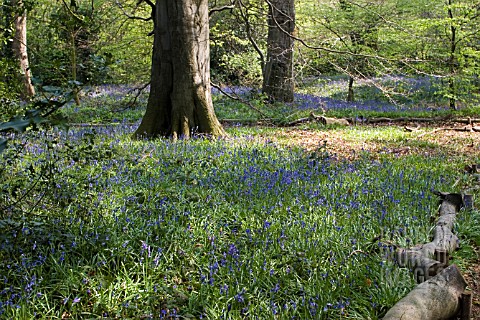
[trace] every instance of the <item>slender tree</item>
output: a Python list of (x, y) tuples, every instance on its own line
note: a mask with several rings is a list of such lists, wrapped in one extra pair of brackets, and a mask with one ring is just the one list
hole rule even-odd
[(12, 43), (13, 54), (18, 64), (20, 72), (19, 72), (22, 85), (21, 97), (26, 100), (35, 95), (35, 90), (31, 80), (31, 71), (29, 65), (27, 50), (27, 17), (25, 8), (22, 0), (12, 0), (12, 7), (15, 9), (14, 24), (15, 31)]
[(269, 8), (268, 23), (267, 56), (263, 72), (263, 84), (262, 91), (269, 96), (269, 98), (275, 101), (292, 102), (294, 98), (293, 58), (294, 44), (293, 34), (295, 29), (295, 9), (294, 0), (267, 0)]
[(174, 139), (190, 137), (193, 132), (210, 134), (214, 136), (223, 136), (225, 132), (215, 115), (211, 96), (210, 75), (209, 34), (209, 15), (208, 0), (157, 0), (155, 4), (145, 1), (153, 7), (154, 21), (154, 38), (151, 73), (151, 87), (146, 112), (139, 127), (134, 136), (141, 137), (168, 136)]

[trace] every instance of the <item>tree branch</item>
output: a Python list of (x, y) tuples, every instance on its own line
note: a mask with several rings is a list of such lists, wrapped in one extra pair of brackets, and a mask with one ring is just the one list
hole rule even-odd
[[(337, 50), (324, 47), (313, 46), (309, 44), (304, 40), (290, 33), (283, 28), (282, 27), (278, 22), (273, 15), (272, 19), (279, 30), (284, 33), (288, 35), (293, 39), (299, 42), (304, 46), (310, 49), (323, 51), (331, 53), (342, 54), (370, 58), (376, 58), (376, 59), (388, 61), (389, 59), (383, 57), (375, 56), (364, 54), (353, 53), (348, 51)], [(265, 0), (269, 6), (270, 6), (275, 10), (283, 14), (280, 10), (273, 5), (269, 0)]]
[(217, 12), (219, 12), (227, 10), (233, 10), (235, 7), (235, 2), (231, 2), (231, 4), (230, 5), (226, 5), (219, 7), (215, 7), (210, 10), (209, 11), (209, 17), (213, 14)]
[(260, 114), (263, 118), (267, 118), (267, 116), (260, 110), (251, 103), (248, 101), (241, 98), (236, 94), (234, 96), (226, 92), (218, 85), (212, 82), (210, 82), (211, 86), (215, 88), (221, 92), (224, 95), (233, 100), (239, 101), (247, 105), (252, 109)]
[[(115, 1), (117, 5), (122, 11), (122, 12), (127, 18), (135, 20), (149, 21), (153, 20), (153, 16), (151, 14), (151, 16), (147, 18), (131, 15), (125, 10), (123, 6), (119, 1), (120, 0), (115, 0)], [(147, 0), (147, 4), (152, 5), (153, 5), (154, 8), (154, 4)], [(137, 6), (141, 4), (144, 0), (140, 0), (142, 1), (137, 2)]]
[(246, 11), (247, 10), (245, 5), (243, 4), (242, 0), (239, 0), (240, 7), (239, 5), (240, 16), (243, 20), (245, 22), (246, 28), (247, 38), (254, 48), (254, 50), (258, 53), (260, 60), (261, 65), (261, 69), (263, 70), (265, 65), (265, 58), (264, 54), (255, 40), (252, 35), (250, 23), (248, 19), (248, 15), (242, 9), (243, 7)]

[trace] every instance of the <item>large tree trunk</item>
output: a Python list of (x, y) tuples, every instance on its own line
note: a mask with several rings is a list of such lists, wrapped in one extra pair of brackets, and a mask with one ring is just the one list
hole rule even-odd
[(18, 63), (20, 70), (20, 76), (23, 88), (21, 94), (23, 99), (28, 100), (35, 94), (35, 90), (31, 82), (31, 74), (27, 52), (27, 25), (26, 23), (27, 19), (22, 0), (12, 0), (12, 4), (15, 11), (14, 25), (15, 29), (15, 34), (13, 38), (12, 45), (14, 56)]
[(219, 136), (226, 135), (214, 112), (211, 94), (210, 79), (208, 5), (208, 0), (156, 0), (155, 12), (154, 42), (151, 75), (151, 87), (146, 112), (139, 127), (135, 133), (137, 137), (169, 136), (174, 139), (190, 137), (191, 133), (203, 133)]
[(295, 24), (295, 8), (293, 0), (268, 0), (269, 7), (267, 51), (267, 60), (263, 72), (263, 86), (262, 91), (269, 96), (269, 98), (275, 101), (292, 102), (294, 97), (293, 61), (294, 39), (290, 36), (294, 34)]

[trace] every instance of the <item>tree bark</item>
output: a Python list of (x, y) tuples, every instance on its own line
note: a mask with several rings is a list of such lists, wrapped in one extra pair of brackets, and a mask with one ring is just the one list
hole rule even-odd
[(454, 264), (444, 270), (436, 276), (427, 281), (420, 284), (388, 311), (383, 320), (399, 320), (403, 319), (414, 320), (432, 320), (449, 319), (456, 315), (459, 311), (461, 306), (460, 299), (467, 285), (467, 284), (459, 270)]
[(453, 12), (452, 8), (453, 2), (452, 0), (448, 0), (448, 15), (450, 22), (450, 53), (448, 62), (450, 74), (448, 80), (449, 105), (452, 110), (457, 110), (456, 103), (456, 97), (455, 99), (456, 94), (455, 81), (454, 77), (456, 72), (456, 68), (455, 66), (456, 62), (455, 53), (456, 55), (457, 37), (457, 29), (454, 24), (454, 19)]
[(269, 10), (268, 22), (267, 59), (263, 72), (263, 86), (262, 91), (271, 99), (275, 101), (288, 102), (292, 102), (294, 97), (293, 61), (294, 39), (289, 35), (293, 35), (295, 27), (295, 8), (293, 0), (268, 0)]
[(145, 114), (139, 127), (135, 133), (135, 137), (146, 137), (165, 136), (175, 138), (189, 138), (192, 133), (203, 133), (215, 136), (224, 136), (225, 132), (215, 115), (211, 96), (208, 9), (208, 0), (157, 0), (155, 7), (154, 41), (152, 61), (150, 93)]
[(22, 0), (12, 0), (12, 4), (15, 11), (14, 23), (15, 33), (12, 43), (12, 48), (15, 59), (17, 60), (20, 71), (20, 77), (23, 88), (21, 94), (22, 99), (28, 100), (35, 95), (35, 90), (31, 80), (31, 71), (29, 65), (27, 50), (27, 17)]
[(347, 101), (349, 102), (353, 102), (354, 100), (354, 89), (353, 91), (354, 78), (351, 76), (349, 76), (348, 89)]

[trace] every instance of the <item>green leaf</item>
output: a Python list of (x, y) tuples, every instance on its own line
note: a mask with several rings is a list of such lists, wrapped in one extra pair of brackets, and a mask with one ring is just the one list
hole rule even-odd
[(62, 88), (61, 87), (53, 86), (43, 86), (42, 89), (47, 92), (53, 93), (57, 93), (62, 91)]
[(6, 131), (12, 129), (18, 132), (24, 132), (26, 129), (30, 124), (30, 119), (26, 119), (22, 117), (16, 117), (11, 120), (11, 121), (3, 123), (0, 124), (0, 131)]
[(0, 138), (0, 153), (2, 153), (5, 149), (7, 144), (7, 140), (3, 139)]

